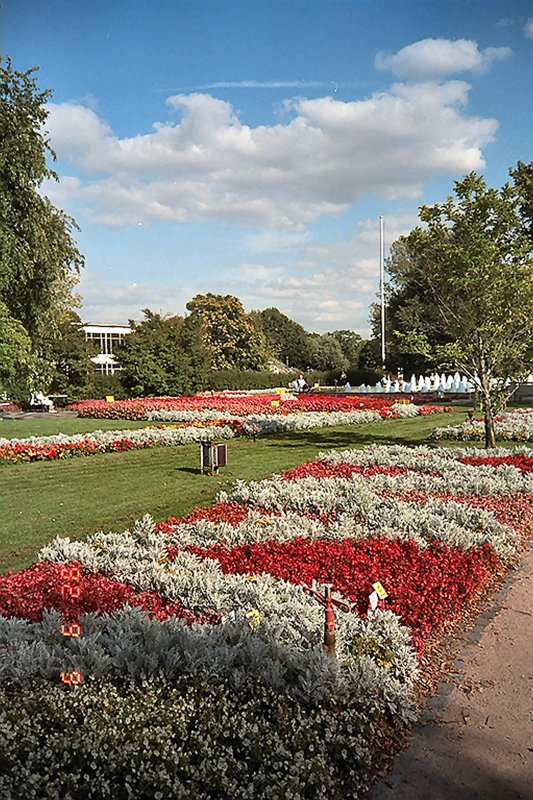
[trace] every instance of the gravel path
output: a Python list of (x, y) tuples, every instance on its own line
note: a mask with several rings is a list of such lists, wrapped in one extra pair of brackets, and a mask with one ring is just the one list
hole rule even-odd
[(375, 787), (370, 796), (371, 800), (495, 800), (533, 800), (533, 547), (529, 548), (517, 571), (513, 572), (488, 611), (483, 614), (476, 628), (468, 637), (471, 641), (456, 662), (457, 672), (453, 684), (444, 685), (439, 695), (429, 702), (420, 724), (415, 730), (409, 749), (399, 757), (392, 773)]

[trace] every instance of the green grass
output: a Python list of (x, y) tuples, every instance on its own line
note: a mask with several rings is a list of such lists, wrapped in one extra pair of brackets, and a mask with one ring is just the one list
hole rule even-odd
[[(157, 448), (120, 453), (103, 454), (57, 462), (39, 462), (0, 466), (0, 573), (30, 566), (42, 546), (58, 535), (79, 539), (94, 531), (123, 530), (147, 512), (157, 521), (186, 513), (196, 506), (213, 503), (218, 490), (229, 487), (235, 478), (257, 479), (315, 458), (321, 450), (364, 446), (372, 443), (414, 445), (425, 443), (430, 432), (436, 426), (464, 421), (467, 409), (462, 408), (451, 413), (402, 420), (384, 421), (351, 427), (343, 426), (277, 435), (252, 441), (247, 439), (232, 440), (228, 444), (229, 465), (217, 476), (200, 476), (199, 471), (199, 445)], [(106, 428), (142, 427), (146, 423), (68, 418), (41, 418), (1, 422), (2, 436), (20, 437), (61, 431), (69, 433)]]
[(139, 421), (100, 419), (69, 417), (43, 414), (35, 418), (0, 418), (0, 438), (25, 438), (31, 436), (45, 436), (63, 433), (70, 435), (98, 430), (121, 430), (144, 427), (148, 425), (147, 421)]

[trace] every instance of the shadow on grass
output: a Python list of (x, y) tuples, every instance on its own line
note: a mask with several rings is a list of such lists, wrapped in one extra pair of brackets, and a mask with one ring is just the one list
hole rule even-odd
[[(305, 431), (305, 441), (309, 444), (324, 448), (355, 447), (362, 447), (373, 444), (383, 444), (413, 446), (425, 445), (438, 446), (437, 442), (428, 441), (424, 436), (414, 436), (407, 433), (402, 436), (392, 436), (386, 432), (362, 432), (330, 431), (326, 429)], [(282, 434), (272, 438), (266, 445), (268, 447), (301, 448), (302, 444), (302, 431), (295, 431), (294, 433)]]
[(197, 475), (201, 475), (200, 470), (199, 468), (187, 467), (176, 467), (173, 471), (192, 474)]

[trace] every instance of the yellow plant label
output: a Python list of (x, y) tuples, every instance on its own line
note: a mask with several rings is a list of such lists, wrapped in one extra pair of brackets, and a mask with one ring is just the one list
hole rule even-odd
[(106, 396), (106, 399), (107, 403), (114, 403), (115, 401), (114, 396), (110, 395), (111, 396)]
[(254, 629), (260, 624), (262, 617), (263, 619), (263, 615), (258, 609), (254, 609), (249, 612), (248, 611), (246, 615), (250, 622), (250, 626)]
[(379, 581), (372, 584), (374, 590), (375, 590), (379, 597), (382, 600), (388, 597), (388, 593), (387, 592)]

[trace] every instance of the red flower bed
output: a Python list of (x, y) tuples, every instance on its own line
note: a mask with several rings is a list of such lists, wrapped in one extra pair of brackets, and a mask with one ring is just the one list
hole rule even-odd
[(21, 461), (27, 462), (56, 460), (68, 457), (79, 456), (86, 456), (101, 452), (122, 452), (151, 446), (151, 442), (135, 443), (125, 437), (107, 443), (103, 446), (91, 441), (63, 443), (57, 444), (27, 444), (21, 443), (0, 445), (0, 462), (17, 463)]
[(9, 412), (18, 411), (22, 410), (22, 406), (20, 404), (12, 402), (5, 402), (0, 404), (0, 412)]
[[(382, 474), (391, 476), (404, 475), (410, 472), (421, 472), (411, 467), (402, 467), (391, 465), (362, 465), (346, 463), (334, 464), (330, 462), (317, 460), (319, 461), (309, 462), (282, 473), (282, 478), (286, 480), (295, 480), (310, 476), (318, 478), (324, 477), (343, 478), (349, 478), (356, 474), (360, 474), (364, 477), (371, 477), (375, 475)], [(435, 470), (423, 473), (434, 477), (438, 477), (442, 474)]]
[(428, 415), (439, 412), (449, 413), (453, 411), (453, 407), (451, 406), (422, 405), (418, 407), (418, 414), (423, 416)]
[[(71, 406), (81, 417), (144, 419), (148, 411), (165, 410), (217, 410), (243, 417), (255, 413), (282, 414), (309, 411), (343, 411), (366, 410), (378, 411), (384, 417), (397, 416), (390, 406), (399, 400), (407, 401), (406, 395), (373, 395), (365, 396), (352, 394), (326, 395), (305, 394), (287, 397), (274, 393), (255, 395), (239, 395), (219, 393), (189, 397), (139, 398), (108, 403), (104, 400), (93, 400), (81, 401)], [(422, 413), (429, 413), (442, 409), (438, 406), (426, 406)], [(420, 404), (424, 402), (423, 395), (413, 395), (413, 402)], [(448, 406), (441, 410), (450, 410)], [(273, 406), (273, 401), (280, 404)]]
[(365, 615), (368, 608), (368, 598), (374, 582), (381, 581), (389, 595), (384, 606), (400, 615), (403, 623), (410, 628), (417, 646), (421, 648), (423, 640), (460, 612), (481, 590), (498, 565), (500, 560), (489, 545), (464, 551), (434, 542), (425, 550), (411, 540), (369, 539), (326, 540), (312, 541), (300, 538), (284, 544), (273, 540), (263, 543), (240, 545), (228, 549), (221, 545), (204, 548), (188, 545), (188, 550), (201, 557), (216, 559), (224, 573), (250, 574), (267, 573), (295, 584), (329, 583), (346, 598), (355, 603), (358, 614)]
[(356, 474), (360, 474), (367, 478), (377, 474), (398, 475), (403, 475), (409, 471), (405, 468), (390, 466), (347, 464), (347, 463), (335, 464), (323, 461), (316, 461), (300, 465), (281, 474), (282, 478), (289, 481), (307, 477), (314, 477), (319, 478), (324, 477), (349, 478)]
[(157, 531), (165, 533), (173, 530), (178, 524), (191, 523), (201, 520), (205, 520), (217, 523), (225, 522), (235, 526), (244, 520), (248, 515), (249, 511), (249, 507), (238, 503), (232, 503), (220, 502), (208, 507), (204, 507), (196, 508), (190, 513), (179, 518), (173, 517), (168, 518), (167, 520), (156, 525)]
[(463, 457), (458, 459), (460, 462), (474, 466), (481, 465), (485, 465), (497, 467), (503, 465), (510, 465), (515, 467), (525, 474), (533, 471), (533, 456), (520, 454), (512, 455), (502, 456), (477, 456)]
[(40, 562), (19, 573), (0, 576), (0, 616), (24, 618), (30, 621), (41, 621), (45, 609), (54, 609), (61, 612), (65, 622), (77, 621), (82, 614), (90, 612), (111, 613), (127, 605), (140, 608), (149, 616), (162, 620), (172, 617), (182, 618), (188, 625), (194, 622), (219, 622), (219, 616), (210, 612), (196, 614), (182, 606), (180, 602), (173, 602), (154, 592), (142, 592), (132, 586), (101, 574), (96, 574), (82, 568), (81, 577), (73, 583), (77, 596), (72, 596), (68, 589), (67, 566), (49, 562)]

